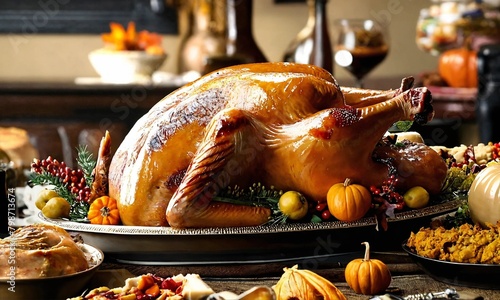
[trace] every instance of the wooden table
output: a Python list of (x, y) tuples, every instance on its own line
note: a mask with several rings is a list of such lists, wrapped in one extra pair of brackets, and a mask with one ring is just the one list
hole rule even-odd
[[(92, 284), (99, 285), (98, 278), (104, 278), (107, 283), (112, 277), (114, 283), (119, 276), (135, 275), (135, 276), (147, 273), (153, 273), (163, 277), (179, 274), (195, 273), (200, 275), (216, 292), (229, 291), (236, 293), (241, 293), (255, 286), (264, 286), (271, 287), (276, 284), (283, 272), (283, 267), (292, 267), (286, 263), (250, 264), (246, 265), (234, 264), (211, 266), (209, 265), (165, 266), (132, 265), (113, 262), (105, 262)], [(461, 295), (462, 299), (482, 299), (500, 299), (500, 290), (489, 290), (456, 286), (436, 281), (424, 273), (411, 259), (407, 254), (401, 251), (391, 251), (387, 252), (373, 253), (372, 257), (384, 261), (388, 266), (392, 275), (392, 283), (387, 291), (397, 295), (404, 296), (419, 293), (426, 293), (443, 291), (447, 288), (455, 288)], [(344, 270), (345, 265), (325, 262), (314, 271), (334, 283), (336, 287), (340, 289), (348, 299), (369, 299), (373, 296), (358, 295), (345, 283)]]
[[(400, 296), (412, 295), (419, 293), (439, 292), (454, 286), (452, 286), (438, 282), (425, 275), (399, 275), (393, 276), (391, 284), (388, 290), (393, 294)], [(277, 282), (278, 278), (262, 279), (256, 279), (242, 280), (210, 280), (206, 282), (216, 291), (229, 290), (236, 293), (240, 293), (256, 285), (271, 286)], [(463, 299), (484, 299), (500, 299), (500, 291), (475, 289), (456, 286), (454, 288), (457, 290)], [(356, 294), (347, 284), (345, 281), (333, 281), (334, 285), (341, 290), (348, 300), (368, 300), (374, 296)]]

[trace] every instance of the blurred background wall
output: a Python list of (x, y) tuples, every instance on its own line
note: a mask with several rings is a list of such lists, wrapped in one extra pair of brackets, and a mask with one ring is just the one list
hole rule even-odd
[[(0, 36), (0, 80), (15, 81), (19, 80), (52, 81), (71, 81), (78, 77), (92, 77), (97, 75), (89, 63), (87, 56), (90, 51), (102, 47), (103, 44), (99, 35), (22, 35), (14, 36), (6, 34)], [(430, 1), (394, 0), (330, 0), (328, 4), (328, 16), (330, 24), (335, 19), (343, 17), (374, 18), (390, 26), (391, 50), (385, 61), (368, 76), (367, 83), (377, 78), (417, 75), (421, 72), (436, 69), (437, 58), (420, 51), (415, 44), (415, 28), (420, 9), (429, 6)], [(307, 5), (303, 3), (276, 4), (273, 0), (254, 0), (254, 15), (253, 24), (255, 39), (270, 61), (280, 61), (288, 44), (305, 24), (307, 16)], [(163, 39), (164, 46), (169, 56), (161, 70), (176, 73), (176, 59), (179, 46), (179, 35), (165, 35)], [(340, 83), (351, 83), (351, 76), (339, 67), (335, 67), (335, 74)]]

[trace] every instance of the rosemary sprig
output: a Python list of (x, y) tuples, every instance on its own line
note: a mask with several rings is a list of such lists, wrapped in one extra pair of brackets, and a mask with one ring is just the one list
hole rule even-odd
[(286, 222), (287, 218), (280, 210), (278, 206), (279, 198), (284, 192), (280, 190), (277, 190), (272, 186), (268, 188), (260, 183), (254, 183), (253, 185), (245, 189), (238, 186), (229, 187), (216, 196), (212, 200), (239, 205), (256, 206), (261, 206), (269, 208), (271, 211), (271, 216), (267, 224), (278, 224)]
[(93, 180), (93, 178), (92, 173), (96, 165), (96, 160), (93, 159), (93, 154), (89, 151), (88, 150), (86, 145), (81, 145), (77, 147), (77, 158), (76, 158), (78, 165), (83, 172), (84, 176), (87, 186), (92, 186)]
[(86, 223), (90, 221), (88, 219), (87, 217), (89, 209), (90, 206), (88, 202), (80, 201), (75, 201), (70, 207), (69, 220), (77, 222), (82, 222)]
[(75, 195), (70, 192), (60, 178), (46, 172), (39, 173), (41, 174), (35, 173), (30, 173), (30, 181), (32, 185), (53, 185), (55, 190), (59, 195), (67, 200), (71, 204), (76, 201)]
[(216, 201), (226, 202), (243, 205), (266, 206), (268, 207), (273, 204), (277, 206), (278, 199), (283, 193), (283, 191), (277, 191), (272, 185), (270, 188), (266, 188), (265, 186), (260, 183), (254, 183), (253, 185), (245, 189), (244, 189), (237, 185), (233, 187), (228, 187), (215, 197)]

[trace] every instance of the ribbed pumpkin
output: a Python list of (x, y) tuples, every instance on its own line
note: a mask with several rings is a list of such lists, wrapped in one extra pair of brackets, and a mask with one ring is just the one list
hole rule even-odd
[(440, 55), (438, 63), (438, 70), (439, 74), (446, 82), (450, 87), (459, 88), (470, 88), (477, 87), (478, 83), (477, 64), (477, 52), (470, 50), (466, 47), (461, 48), (447, 50)]
[(330, 213), (336, 218), (341, 221), (350, 222), (358, 220), (364, 216), (368, 212), (371, 207), (371, 202), (372, 198), (368, 189), (361, 185), (351, 183), (351, 179), (347, 178), (343, 183), (338, 183), (331, 186), (327, 194), (327, 202)]
[(117, 205), (117, 201), (115, 199), (108, 196), (101, 196), (93, 201), (89, 208), (87, 216), (91, 224), (110, 225), (115, 225), (120, 224), (120, 217)]
[[(343, 293), (331, 282), (327, 279), (310, 270), (304, 269), (299, 269), (297, 265), (296, 265), (291, 268), (284, 268), (284, 273), (276, 284), (276, 285), (272, 287), (276, 295), (276, 300), (290, 300), (294, 299), (307, 300), (315, 300), (319, 299), (328, 300), (345, 300), (347, 299)], [(259, 296), (257, 295), (251, 299), (266, 299), (269, 298), (265, 295)], [(244, 297), (245, 300), (248, 297)]]
[(390, 271), (385, 263), (377, 259), (370, 259), (370, 248), (368, 242), (363, 242), (366, 248), (364, 258), (356, 259), (353, 260), (348, 263), (345, 269), (345, 279), (350, 288), (354, 290), (356, 293), (366, 295), (375, 295), (384, 292), (389, 286), (392, 279)]
[(500, 164), (495, 163), (488, 166), (477, 174), (469, 190), (468, 199), (468, 205), (472, 220), (477, 223), (481, 223), (481, 226), (486, 227), (487, 222), (495, 225), (500, 219)]

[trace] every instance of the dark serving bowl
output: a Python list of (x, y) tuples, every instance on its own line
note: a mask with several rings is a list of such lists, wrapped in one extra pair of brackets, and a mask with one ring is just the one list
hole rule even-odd
[(403, 249), (422, 270), (432, 278), (438, 281), (457, 286), (461, 286), (484, 289), (500, 289), (500, 283), (498, 279), (500, 276), (500, 265), (496, 264), (482, 264), (460, 263), (438, 260), (424, 257), (417, 254), (407, 246), (405, 241), (402, 246)]
[(43, 300), (62, 300), (79, 295), (89, 282), (104, 260), (104, 255), (101, 250), (89, 245), (85, 244), (81, 246), (87, 255), (91, 266), (86, 270), (74, 274), (51, 277), (27, 279), (17, 279), (11, 280), (4, 278), (0, 279), (0, 299), (19, 300), (28, 300), (32, 299)]

